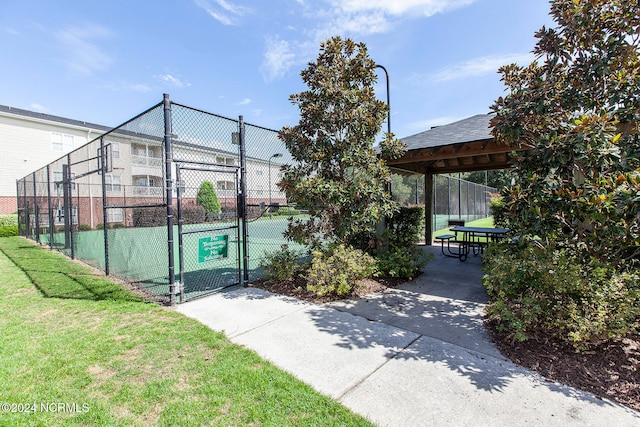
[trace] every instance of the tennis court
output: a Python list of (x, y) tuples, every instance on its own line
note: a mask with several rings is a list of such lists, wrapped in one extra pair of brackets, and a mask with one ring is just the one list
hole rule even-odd
[[(237, 229), (226, 227), (236, 222), (220, 223), (220, 231), (215, 230), (197, 231), (204, 224), (195, 224), (182, 226), (190, 233), (183, 235), (183, 260), (184, 292), (189, 299), (239, 282), (239, 270), (243, 260), (242, 245), (239, 245)], [(166, 295), (169, 291), (167, 229), (163, 226), (155, 227), (108, 229), (109, 264), (110, 274), (141, 286), (156, 295)], [(305, 249), (302, 245), (286, 241), (283, 234), (289, 224), (286, 216), (263, 218), (247, 223), (248, 233), (248, 272), (250, 280), (261, 277), (260, 263), (266, 253), (279, 249), (283, 244), (287, 244), (293, 249)], [(74, 247), (75, 257), (101, 270), (105, 269), (104, 235), (102, 230), (93, 230), (74, 233)], [(217, 257), (202, 257), (199, 253), (203, 245), (208, 243), (212, 239), (219, 239), (225, 242), (225, 252)], [(178, 227), (174, 226), (175, 282), (180, 280), (180, 252), (178, 234)], [(65, 240), (61, 233), (55, 233), (53, 242)], [(49, 235), (42, 235), (42, 244), (48, 244)]]

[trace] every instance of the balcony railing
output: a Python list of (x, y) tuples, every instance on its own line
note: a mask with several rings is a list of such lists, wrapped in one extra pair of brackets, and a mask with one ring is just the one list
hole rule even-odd
[(162, 197), (164, 191), (163, 187), (138, 186), (132, 186), (132, 194), (136, 196), (147, 196)]
[(149, 167), (158, 168), (162, 166), (162, 158), (133, 155), (131, 157), (132, 161), (132, 165)]

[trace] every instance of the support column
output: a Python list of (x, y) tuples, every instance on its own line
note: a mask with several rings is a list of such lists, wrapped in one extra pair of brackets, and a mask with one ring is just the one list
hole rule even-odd
[(432, 245), (433, 237), (432, 223), (433, 215), (433, 208), (434, 204), (433, 199), (434, 194), (433, 187), (433, 174), (429, 173), (425, 173), (425, 181), (424, 196), (425, 204), (424, 208), (425, 214), (425, 243), (428, 247)]
[(172, 306), (176, 304), (175, 261), (174, 256), (174, 245), (173, 228), (174, 222), (172, 205), (173, 201), (172, 156), (171, 150), (172, 146), (172, 116), (171, 103), (168, 94), (164, 94), (163, 102), (164, 112), (164, 129), (165, 174), (167, 229), (168, 255), (168, 264), (170, 303)]

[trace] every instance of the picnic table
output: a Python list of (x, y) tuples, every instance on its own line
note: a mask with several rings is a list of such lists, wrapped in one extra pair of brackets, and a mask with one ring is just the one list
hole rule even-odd
[[(462, 262), (466, 261), (469, 254), (473, 249), (474, 255), (480, 254), (489, 243), (505, 237), (509, 230), (505, 228), (489, 227), (456, 226), (449, 229), (456, 234), (446, 234), (441, 236), (437, 236), (436, 239), (441, 241), (441, 248), (443, 255), (457, 258)], [(458, 244), (457, 250), (453, 250), (449, 244), (453, 242)], [(444, 242), (447, 241), (447, 250), (445, 253)]]

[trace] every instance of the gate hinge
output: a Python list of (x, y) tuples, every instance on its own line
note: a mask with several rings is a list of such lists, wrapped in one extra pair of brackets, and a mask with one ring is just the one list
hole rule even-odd
[(180, 295), (182, 292), (184, 287), (183, 283), (182, 283), (178, 281), (173, 283), (173, 291), (174, 295)]

